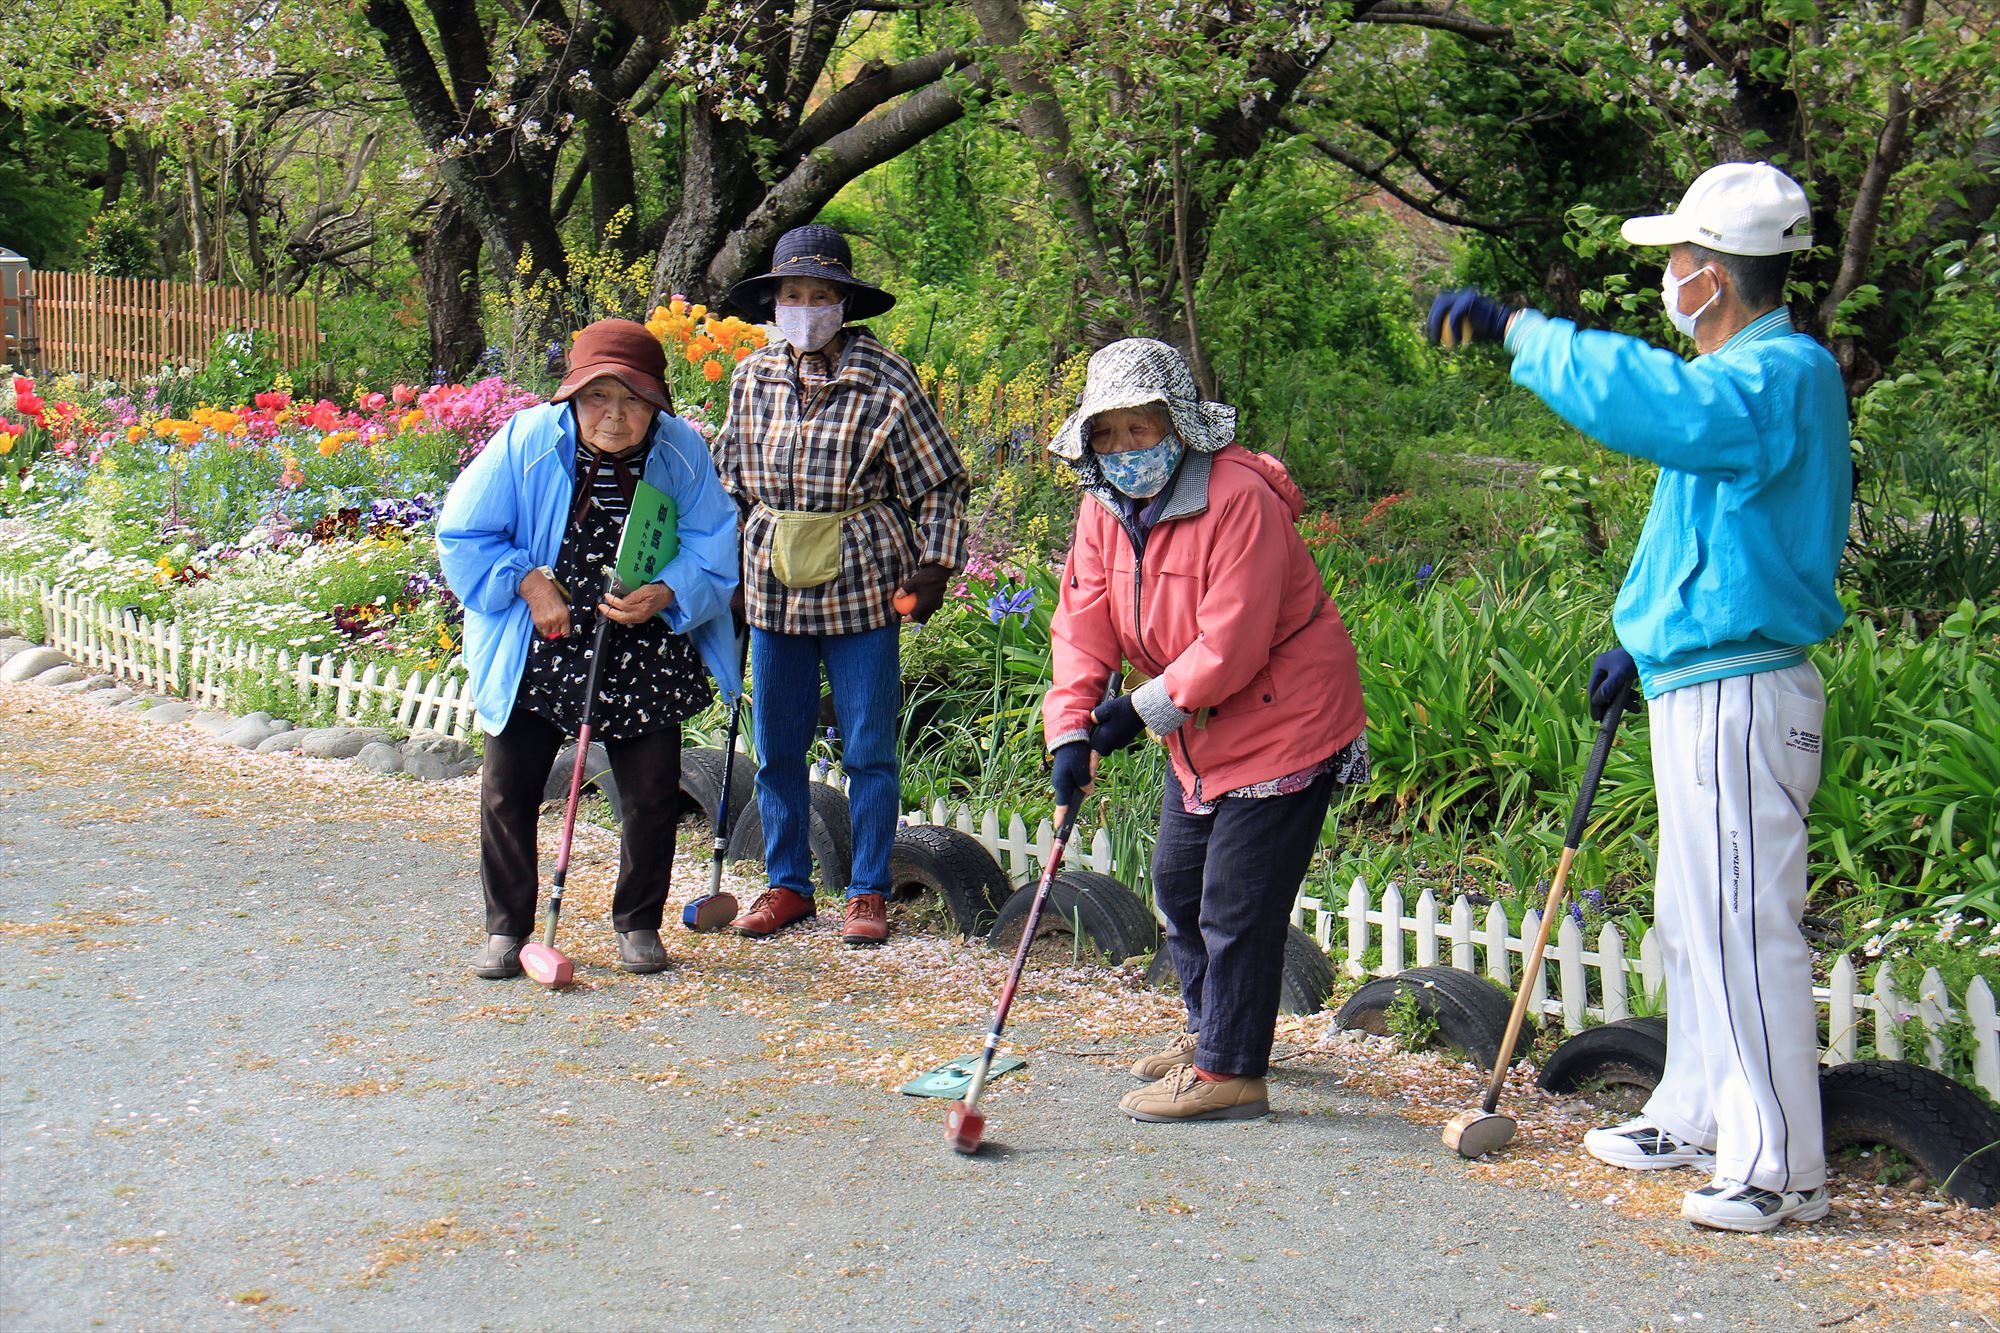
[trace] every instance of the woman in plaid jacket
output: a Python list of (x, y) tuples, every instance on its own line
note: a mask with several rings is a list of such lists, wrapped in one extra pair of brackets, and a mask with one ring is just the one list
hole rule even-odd
[(848, 242), (833, 228), (808, 224), (779, 239), (771, 271), (735, 285), (729, 299), (753, 318), (774, 322), (784, 338), (740, 362), (732, 383), (728, 416), (712, 447), (722, 483), (743, 509), (743, 581), (757, 699), (752, 715), (759, 760), (757, 784), (769, 887), (733, 924), (741, 934), (762, 937), (814, 915), (808, 833), (807, 755), (818, 718), (822, 664), (832, 694), (850, 792), (853, 858), (842, 936), (851, 945), (880, 944), (887, 936), (885, 902), (900, 795), (897, 743), (900, 685), (898, 626), (904, 615), (922, 623), (941, 605), (948, 577), (964, 560), (967, 478), (960, 457), (907, 361), (851, 320), (883, 314), (895, 297), (854, 277)]

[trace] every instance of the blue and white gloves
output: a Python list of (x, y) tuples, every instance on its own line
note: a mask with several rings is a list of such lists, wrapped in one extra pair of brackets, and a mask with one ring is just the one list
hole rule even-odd
[(1136, 742), (1148, 730), (1129, 695), (1118, 695), (1097, 706), (1091, 714), (1092, 725), (1089, 739), (1072, 741), (1057, 748), (1052, 755), (1052, 780), (1057, 808), (1072, 809), (1091, 785), (1093, 756), (1109, 756)]
[(1632, 655), (1621, 647), (1598, 655), (1594, 660), (1587, 688), (1590, 716), (1593, 721), (1600, 721), (1624, 692), (1636, 685), (1638, 672)]
[(1053, 753), (1053, 767), (1052, 780), (1056, 805), (1059, 809), (1074, 810), (1092, 782), (1090, 744), (1083, 740), (1075, 740), (1058, 747)]
[(1092, 726), (1089, 747), (1101, 756), (1109, 756), (1131, 745), (1145, 733), (1147, 727), (1138, 712), (1131, 695), (1121, 694), (1097, 706), (1092, 713)]
[(1509, 321), (1520, 312), (1520, 307), (1501, 303), (1471, 288), (1439, 294), (1433, 302), (1426, 327), (1427, 340), (1447, 349), (1478, 342), (1501, 343), (1504, 339)]

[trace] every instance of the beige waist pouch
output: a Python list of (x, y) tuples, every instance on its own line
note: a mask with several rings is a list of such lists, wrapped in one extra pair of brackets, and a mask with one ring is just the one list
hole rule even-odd
[(819, 587), (833, 580), (839, 572), (843, 522), (869, 506), (865, 504), (840, 511), (782, 511), (764, 507), (773, 520), (771, 567), (776, 578), (787, 587), (801, 589)]

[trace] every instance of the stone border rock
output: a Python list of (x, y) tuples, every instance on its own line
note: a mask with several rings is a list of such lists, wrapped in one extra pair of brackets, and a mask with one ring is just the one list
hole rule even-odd
[(37, 644), (8, 626), (0, 625), (0, 682), (36, 685), (68, 693), (158, 725), (189, 725), (217, 739), (256, 753), (292, 752), (315, 758), (352, 759), (360, 766), (379, 773), (403, 773), (420, 780), (447, 780), (477, 771), (481, 757), (466, 741), (436, 733), (417, 733), (399, 740), (386, 728), (345, 726), (299, 728), (291, 721), (259, 710), (239, 717), (119, 683), (114, 676), (92, 674), (55, 649)]

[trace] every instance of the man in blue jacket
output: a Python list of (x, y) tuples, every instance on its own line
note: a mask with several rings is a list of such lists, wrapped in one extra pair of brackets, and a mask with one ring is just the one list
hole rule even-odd
[(1806, 897), (1807, 810), (1820, 778), (1824, 688), (1805, 651), (1842, 624), (1834, 577), (1848, 529), (1851, 484), (1846, 403), (1840, 372), (1826, 349), (1793, 327), (1783, 302), (1789, 255), (1811, 247), (1809, 201), (1799, 184), (1767, 163), (1726, 163), (1699, 176), (1673, 213), (1627, 220), (1622, 233), (1630, 243), (1669, 249), (1663, 289), (1667, 318), (1700, 353), (1693, 361), (1636, 339), (1505, 306), (1469, 289), (1436, 298), (1428, 331), (1442, 345), (1501, 340), (1513, 357), (1512, 376), (1594, 440), (1661, 466), (1651, 508), (1613, 612), (1620, 647), (1597, 658), (1588, 688), (1594, 718), (1636, 679), (1648, 701), (1660, 829), (1655, 905), (1671, 1020), (1666, 1075), (1637, 1120), (1586, 1134), (1586, 1150), (1610, 1164), (1636, 1170), (1695, 1167), (1713, 1171), (1713, 1182), (1684, 1195), (1682, 1217), (1702, 1227), (1759, 1232), (1828, 1212), (1817, 1078), (1818, 1037), (1809, 952), (1798, 928)]

